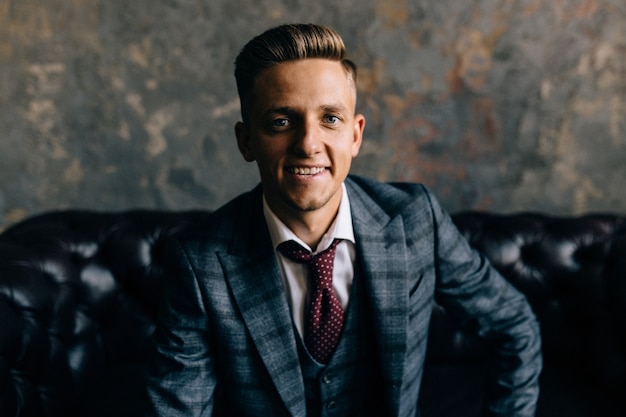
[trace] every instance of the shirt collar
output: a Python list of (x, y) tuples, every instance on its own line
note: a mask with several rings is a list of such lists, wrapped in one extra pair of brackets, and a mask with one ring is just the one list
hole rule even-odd
[[(318, 246), (317, 252), (328, 248), (334, 239), (348, 240), (354, 244), (355, 242), (352, 220), (348, 195), (345, 185), (342, 182), (342, 197), (336, 218), (322, 238)], [(280, 243), (291, 240), (295, 241), (309, 250), (312, 249), (299, 238), (275, 215), (267, 203), (265, 197), (263, 197), (263, 207), (265, 219), (271, 236), (273, 247), (276, 248)]]

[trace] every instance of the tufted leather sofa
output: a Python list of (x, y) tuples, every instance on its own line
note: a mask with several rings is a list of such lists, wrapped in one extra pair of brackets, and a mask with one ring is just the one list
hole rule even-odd
[[(160, 263), (163, 240), (205, 213), (199, 211), (179, 212), (137, 210), (124, 212), (60, 211), (29, 218), (0, 234), (0, 416), (72, 417), (139, 416), (143, 393), (146, 358), (150, 351), (162, 274)], [(466, 211), (452, 217), (471, 245), (487, 256), (498, 270), (527, 296), (541, 322), (545, 367), (541, 378), (542, 390), (537, 416), (544, 417), (626, 416), (622, 395), (626, 390), (626, 218), (612, 214), (562, 218), (538, 214), (500, 215)], [(482, 343), (461, 331), (441, 307), (435, 305), (421, 399), (425, 417), (470, 417), (479, 415), (483, 380), (488, 369), (489, 353)]]

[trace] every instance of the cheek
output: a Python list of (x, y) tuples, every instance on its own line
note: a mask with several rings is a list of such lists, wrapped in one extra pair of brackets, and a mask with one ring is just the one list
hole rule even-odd
[(352, 161), (354, 157), (353, 149), (350, 147), (346, 147), (335, 153), (334, 164), (341, 168), (342, 171), (349, 171)]
[(262, 164), (268, 167), (277, 164), (282, 159), (283, 153), (279, 147), (269, 142), (259, 142), (255, 148), (254, 151), (257, 161), (262, 162)]
[(346, 142), (342, 149), (342, 154), (346, 157), (344, 158), (352, 160), (351, 159), (358, 155), (360, 147), (359, 144), (353, 141), (346, 141)]

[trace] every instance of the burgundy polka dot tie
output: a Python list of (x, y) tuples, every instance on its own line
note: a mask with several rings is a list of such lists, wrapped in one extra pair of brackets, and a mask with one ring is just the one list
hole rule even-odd
[(314, 255), (294, 241), (283, 242), (278, 247), (279, 251), (291, 260), (308, 265), (310, 288), (310, 304), (308, 316), (304, 318), (306, 325), (304, 339), (309, 352), (319, 363), (327, 364), (339, 340), (344, 318), (344, 313), (340, 303), (333, 290), (332, 285), (333, 266), (336, 247), (340, 240), (335, 239), (329, 248), (318, 254)]

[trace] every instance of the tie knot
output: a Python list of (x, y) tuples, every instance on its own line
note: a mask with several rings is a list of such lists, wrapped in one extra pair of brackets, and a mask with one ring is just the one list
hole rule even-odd
[(293, 261), (301, 263), (317, 262), (330, 259), (332, 263), (333, 261), (337, 246), (341, 239), (334, 239), (330, 246), (325, 250), (314, 255), (308, 250), (293, 240), (283, 242), (278, 245), (278, 250), (285, 256)]
[(299, 263), (303, 263), (308, 266), (310, 273), (311, 285), (320, 288), (332, 288), (332, 279), (334, 258), (337, 246), (340, 240), (335, 238), (332, 243), (327, 249), (314, 255), (309, 251), (296, 242), (292, 240), (281, 243), (277, 248), (283, 255), (292, 260)]

